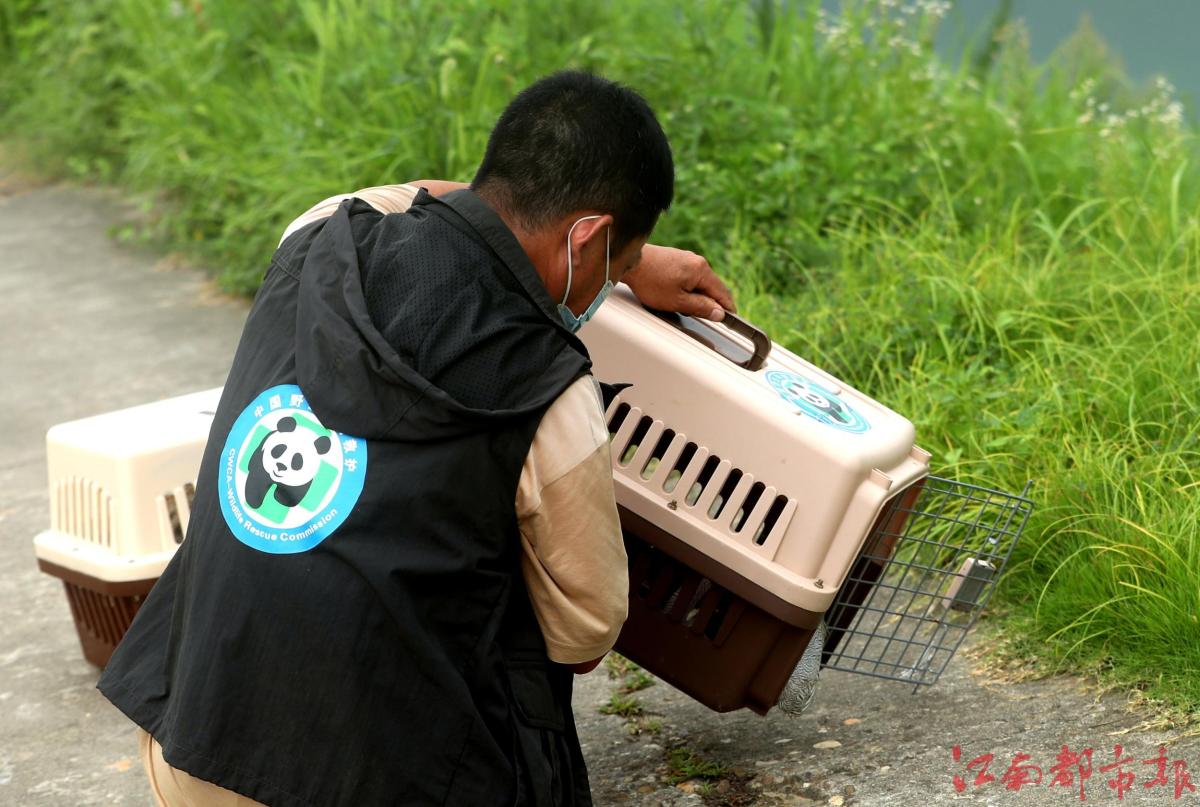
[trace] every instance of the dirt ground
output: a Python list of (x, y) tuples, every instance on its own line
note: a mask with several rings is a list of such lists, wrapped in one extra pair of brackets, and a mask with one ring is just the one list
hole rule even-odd
[[(114, 242), (108, 234), (127, 210), (110, 191), (44, 185), (0, 171), (0, 332), (2, 336), (0, 404), (10, 426), (0, 465), (0, 676), (0, 805), (150, 805), (150, 798), (136, 755), (132, 726), (94, 691), (98, 671), (83, 661), (61, 586), (37, 570), (31, 538), (48, 523), (44, 434), (53, 423), (222, 384), (247, 306), (214, 293), (200, 272)], [(1087, 803), (1171, 804), (1200, 802), (1178, 760), (1195, 768), (1200, 787), (1200, 741), (1160, 729), (1136, 728), (1147, 716), (1130, 711), (1120, 694), (1096, 698), (1073, 678), (998, 685), (972, 673), (973, 660), (960, 652), (938, 685), (914, 693), (905, 685), (837, 672), (824, 672), (813, 707), (802, 717), (716, 714), (660, 681), (608, 665), (577, 681), (576, 712), (597, 805), (924, 805), (931, 804), (1062, 805), (1081, 800), (1079, 766), (1055, 766), (1064, 744), (1072, 753), (1094, 748), (1090, 773), (1083, 783)], [(1117, 743), (1129, 761), (1112, 768)], [(1167, 743), (1162, 778), (1157, 760), (1161, 743)], [(969, 762), (993, 754), (986, 771)]]

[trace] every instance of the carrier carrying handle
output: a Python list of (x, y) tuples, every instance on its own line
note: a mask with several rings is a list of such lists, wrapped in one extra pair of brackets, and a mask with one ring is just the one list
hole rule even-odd
[(737, 365), (751, 371), (756, 371), (761, 368), (770, 353), (772, 342), (765, 332), (736, 314), (726, 310), (720, 324), (749, 342), (752, 349), (730, 338), (717, 329), (717, 324), (678, 313), (649, 309), (654, 314), (678, 329), (688, 336), (698, 341)]

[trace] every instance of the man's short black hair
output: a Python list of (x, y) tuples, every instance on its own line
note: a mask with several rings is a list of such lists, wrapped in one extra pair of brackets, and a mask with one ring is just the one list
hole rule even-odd
[(579, 209), (596, 209), (614, 216), (613, 248), (620, 249), (633, 238), (650, 235), (660, 213), (669, 207), (673, 196), (674, 169), (669, 143), (650, 106), (635, 91), (598, 76), (580, 71), (562, 71), (541, 79), (518, 94), (504, 110), (491, 133), (483, 160), (471, 184), (527, 229), (536, 229)]

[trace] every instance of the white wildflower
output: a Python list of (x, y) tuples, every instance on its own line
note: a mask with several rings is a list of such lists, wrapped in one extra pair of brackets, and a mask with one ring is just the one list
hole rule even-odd
[(1166, 109), (1157, 119), (1162, 123), (1168, 125), (1178, 125), (1182, 123), (1183, 119), (1183, 104), (1177, 101), (1174, 101), (1167, 105)]
[(952, 5), (944, 0), (918, 0), (917, 7), (924, 15), (935, 19), (939, 19), (945, 16)]
[(1095, 86), (1095, 81), (1091, 78), (1086, 79), (1070, 92), (1070, 98), (1073, 100), (1090, 95)]
[(834, 44), (843, 38), (848, 29), (846, 25), (830, 24), (824, 24), (819, 22), (815, 27), (818, 32), (824, 35), (827, 43)]

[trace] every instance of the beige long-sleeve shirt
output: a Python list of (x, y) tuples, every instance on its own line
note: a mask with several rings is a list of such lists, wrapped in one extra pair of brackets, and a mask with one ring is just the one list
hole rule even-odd
[[(547, 409), (527, 455), (517, 489), (515, 504), (522, 542), (522, 573), (552, 661), (570, 664), (593, 660), (610, 650), (626, 617), (628, 592), (627, 563), (614, 499), (608, 434), (598, 389), (591, 376), (585, 376), (568, 387)], [(384, 213), (401, 213), (407, 210), (418, 189), (409, 185), (393, 185), (365, 189), (322, 200), (288, 226), (281, 240), (305, 225), (332, 214), (347, 196), (359, 197)]]

